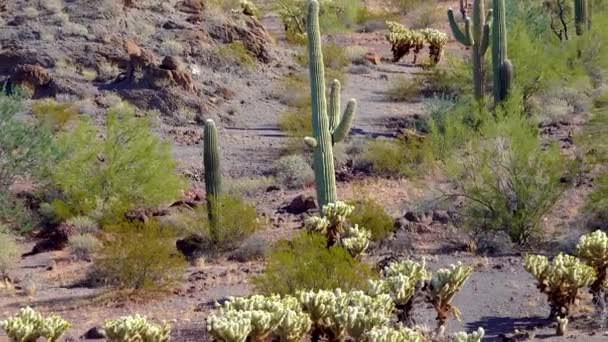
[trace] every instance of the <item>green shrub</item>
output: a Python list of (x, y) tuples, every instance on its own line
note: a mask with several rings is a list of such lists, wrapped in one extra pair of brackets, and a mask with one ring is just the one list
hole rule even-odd
[(462, 212), (465, 224), (475, 235), (485, 232), (504, 232), (509, 235), (512, 241), (519, 244), (528, 244), (538, 236), (541, 221), (550, 211), (565, 188), (560, 179), (569, 175), (571, 163), (561, 156), (559, 148), (555, 143), (545, 148), (538, 138), (536, 125), (515, 109), (509, 108), (506, 113), (498, 114), (498, 120), (489, 120), (480, 128), (479, 133), (471, 136), (464, 149), (454, 154), (448, 164), (448, 173), (458, 189), (450, 198), (461, 197), (464, 201)]
[(304, 232), (299, 234), (291, 241), (282, 241), (272, 250), (267, 260), (267, 265), (263, 274), (253, 280), (257, 290), (266, 293), (293, 294), (302, 289), (314, 290), (327, 289), (325, 290), (340, 288), (346, 291), (353, 289), (363, 289), (367, 287), (368, 280), (376, 277), (375, 272), (366, 264), (356, 261), (344, 248), (337, 246), (326, 248), (326, 238), (321, 234)]
[(256, 59), (241, 41), (236, 41), (231, 43), (222, 45), (218, 47), (218, 54), (222, 57), (230, 60), (237, 64), (243, 68), (248, 69), (253, 69), (256, 64)]
[(99, 230), (99, 226), (96, 221), (89, 217), (83, 216), (77, 216), (69, 219), (65, 222), (68, 226), (72, 226), (77, 234), (96, 234)]
[(66, 103), (60, 103), (52, 99), (45, 99), (35, 102), (32, 106), (32, 111), (41, 124), (45, 126), (56, 130), (61, 129), (69, 122), (78, 117), (79, 113), (77, 107), (72, 104)]
[(279, 127), (284, 133), (290, 137), (295, 138), (302, 138), (306, 136), (310, 136), (312, 132), (312, 119), (310, 110), (307, 108), (303, 110), (288, 110), (282, 113), (279, 119)]
[(15, 197), (8, 193), (4, 193), (0, 190), (0, 224), (4, 223), (11, 231), (23, 234), (30, 232), (39, 222), (39, 217), (27, 207), (23, 200)]
[(386, 91), (386, 98), (391, 101), (404, 102), (413, 102), (419, 99), (421, 95), (424, 85), (422, 76), (410, 77), (401, 76), (391, 81), (388, 89)]
[(273, 87), (272, 96), (285, 105), (299, 109), (305, 109), (308, 113), (310, 106), (310, 91), (303, 91), (303, 89), (308, 89), (309, 85), (308, 79), (305, 74), (290, 74), (279, 79)]
[(265, 191), (271, 185), (275, 184), (275, 180), (271, 177), (260, 176), (256, 177), (252, 177), (232, 178), (226, 179), (224, 186), (225, 187), (224, 191), (229, 195), (233, 197), (254, 196), (261, 192)]
[(91, 234), (80, 234), (70, 237), (69, 242), (69, 246), (71, 254), (78, 259), (83, 260), (89, 260), (93, 254), (99, 246), (99, 240)]
[(445, 20), (445, 13), (443, 9), (432, 2), (427, 2), (420, 6), (417, 10), (417, 14), (414, 19), (414, 22), (410, 26), (411, 29), (415, 29), (436, 28), (438, 23), (442, 24)]
[(216, 231), (215, 232), (208, 220), (208, 216), (205, 212), (205, 231), (207, 239), (214, 251), (219, 251), (230, 250), (238, 247), (240, 243), (260, 228), (261, 224), (254, 206), (237, 197), (223, 196), (220, 200), (220, 214)]
[(175, 235), (168, 227), (164, 227), (153, 221), (146, 224), (139, 222), (123, 222), (103, 227), (108, 234), (102, 241), (102, 245), (99, 249), (99, 255), (94, 261), (96, 275), (100, 277), (102, 281), (110, 285), (120, 288), (140, 290), (151, 290), (163, 288), (172, 284), (180, 278), (185, 266), (185, 261), (175, 248)]
[(399, 140), (373, 140), (369, 141), (361, 157), (361, 160), (371, 165), (373, 172), (379, 175), (394, 177), (412, 177), (416, 175), (417, 167), (423, 162), (423, 156), (420, 142), (414, 138), (406, 142)]
[(96, 129), (90, 121), (80, 121), (73, 130), (60, 134), (56, 140), (61, 156), (51, 169), (51, 177), (54, 184), (62, 193), (62, 197), (52, 203), (56, 215), (60, 218), (67, 218), (80, 215), (88, 215), (100, 219), (104, 222), (120, 220), (124, 213), (135, 208), (157, 206), (171, 201), (178, 197), (184, 185), (184, 179), (176, 174), (176, 163), (173, 158), (170, 145), (159, 140), (151, 130), (149, 120), (136, 117), (134, 108), (123, 104), (109, 110), (106, 119), (103, 138), (99, 138)]
[(364, 227), (372, 233), (372, 240), (379, 241), (389, 237), (393, 231), (394, 225), (393, 219), (380, 204), (370, 198), (362, 198), (364, 199), (349, 202), (349, 204), (355, 206), (355, 208), (348, 220), (353, 225), (359, 225), (360, 227)]
[(291, 189), (303, 188), (305, 186), (312, 184), (314, 181), (314, 171), (308, 162), (300, 155), (290, 155), (282, 157), (275, 162), (274, 171), (274, 175), (279, 183)]
[(413, 10), (420, 6), (420, 4), (425, 0), (389, 0), (389, 2), (395, 6), (403, 13), (408, 13)]
[(0, 280), (2, 280), (6, 277), (8, 277), (8, 272), (18, 260), (18, 247), (16, 242), (14, 238), (0, 225), (0, 246), (3, 246), (0, 249)]

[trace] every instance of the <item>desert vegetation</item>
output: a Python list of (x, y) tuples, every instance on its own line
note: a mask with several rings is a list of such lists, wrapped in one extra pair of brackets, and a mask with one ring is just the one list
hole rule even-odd
[(602, 340), (608, 335), (608, 200), (608, 149), (603, 141), (608, 129), (608, 4), (598, 0), (432, 0), (361, 1), (357, 0), (202, 1), (184, 0), (101, 1), (95, 6), (84, 0), (15, 1), (0, 5), (0, 177), (0, 336), (16, 342), (104, 339), (117, 342), (138, 341), (303, 341), (420, 342), (547, 339)]

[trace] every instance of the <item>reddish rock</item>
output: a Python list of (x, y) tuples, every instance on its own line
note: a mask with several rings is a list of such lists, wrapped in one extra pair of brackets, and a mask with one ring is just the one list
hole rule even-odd
[(15, 67), (14, 72), (12, 78), (13, 83), (23, 86), (27, 87), (34, 91), (40, 87), (49, 85), (52, 80), (52, 78), (49, 73), (46, 69), (38, 65), (19, 65)]
[(369, 61), (370, 62), (375, 65), (377, 65), (381, 64), (381, 56), (378, 54), (374, 52), (368, 52), (364, 55), (364, 59)]

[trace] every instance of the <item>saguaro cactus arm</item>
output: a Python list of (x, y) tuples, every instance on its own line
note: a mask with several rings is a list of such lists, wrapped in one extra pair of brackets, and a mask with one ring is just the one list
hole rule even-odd
[(333, 145), (344, 140), (350, 131), (355, 114), (356, 111), (357, 103), (355, 99), (351, 99), (347, 104), (347, 106), (338, 124), (335, 128), (332, 133), (332, 139)]
[(456, 21), (454, 14), (453, 9), (449, 8), (448, 11), (448, 16), (450, 27), (455, 38), (459, 42), (466, 46), (472, 46), (474, 43), (473, 35), (471, 25), (471, 20), (467, 17), (464, 19), (465, 25), (464, 31), (461, 30)]

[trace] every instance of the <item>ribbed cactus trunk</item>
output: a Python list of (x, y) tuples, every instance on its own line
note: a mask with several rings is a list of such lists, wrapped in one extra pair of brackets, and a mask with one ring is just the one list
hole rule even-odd
[(465, 17), (465, 25), (464, 32), (460, 29), (455, 19), (452, 8), (448, 10), (448, 17), (451, 29), (456, 40), (466, 46), (471, 47), (473, 80), (474, 90), (474, 95), (477, 100), (483, 100), (485, 93), (485, 72), (484, 57), (489, 45), (490, 23), (492, 15), (492, 10), (488, 12), (486, 21), (485, 4), (485, 0), (474, 0), (473, 5), (473, 22), (471, 25), (471, 18)]
[(492, 42), (493, 79), (495, 104), (506, 99), (510, 90), (513, 76), (513, 67), (511, 62), (507, 57), (507, 39), (506, 16), (505, 4), (504, 0), (493, 0), (493, 13)]
[(206, 120), (204, 131), (204, 173), (208, 214), (209, 221), (211, 226), (210, 232), (214, 241), (216, 241), (218, 230), (220, 212), (221, 180), (219, 147), (217, 130), (213, 120)]
[(356, 101), (351, 99), (348, 104), (344, 114), (340, 117), (340, 83), (335, 79), (331, 88), (329, 107), (326, 98), (325, 75), (319, 21), (319, 4), (317, 0), (310, 0), (308, 6), (307, 28), (310, 78), (313, 137), (304, 138), (306, 142), (314, 151), (314, 166), (317, 195), (320, 211), (327, 204), (337, 202), (337, 197), (333, 151), (333, 145), (342, 140), (348, 135), (356, 107)]
[(577, 35), (583, 35), (586, 31), (590, 29), (591, 2), (587, 0), (574, 0), (575, 23), (576, 31)]

